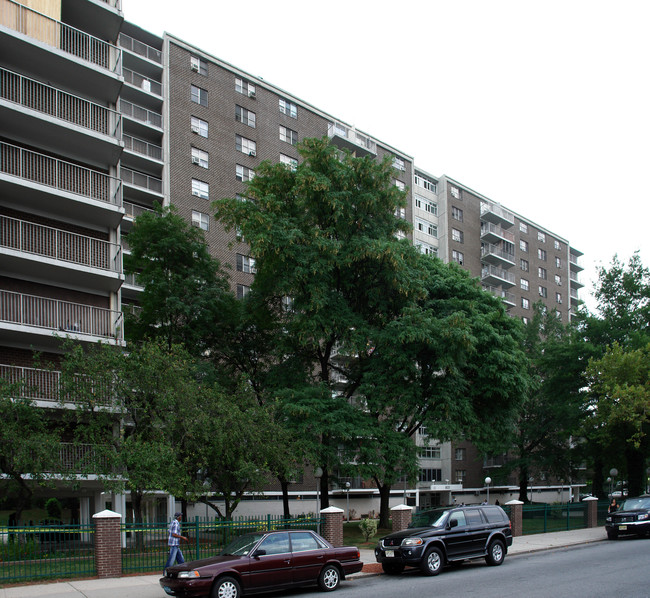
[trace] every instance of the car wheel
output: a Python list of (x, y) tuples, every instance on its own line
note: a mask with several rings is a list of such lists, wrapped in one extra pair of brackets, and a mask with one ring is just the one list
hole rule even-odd
[(398, 575), (402, 573), (404, 569), (404, 564), (400, 563), (390, 563), (382, 562), (382, 568), (385, 573), (389, 575)]
[(443, 552), (438, 548), (432, 546), (426, 553), (420, 565), (420, 567), (423, 573), (430, 576), (435, 576), (441, 571), (444, 561)]
[(340, 582), (340, 573), (337, 567), (333, 565), (328, 565), (323, 568), (320, 574), (318, 581), (319, 587), (324, 591), (331, 591), (336, 590)]
[(216, 581), (212, 589), (211, 598), (241, 598), (241, 590), (239, 582), (234, 577), (222, 577)]
[(607, 530), (607, 536), (608, 540), (615, 540), (618, 538), (618, 534), (617, 530)]
[(497, 539), (490, 544), (488, 548), (488, 552), (485, 558), (488, 565), (495, 566), (501, 565), (505, 557), (505, 545), (501, 540)]

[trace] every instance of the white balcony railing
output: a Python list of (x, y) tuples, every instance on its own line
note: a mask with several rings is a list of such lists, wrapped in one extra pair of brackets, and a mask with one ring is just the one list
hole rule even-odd
[(119, 107), (121, 114), (145, 124), (159, 128), (162, 128), (162, 115), (157, 112), (149, 110), (143, 107), (121, 99), (119, 103)]
[(24, 76), (4, 68), (0, 68), (0, 98), (30, 109), (109, 137), (117, 138), (121, 137), (121, 116), (118, 112), (69, 93)]
[(121, 74), (121, 51), (117, 46), (40, 13), (12, 0), (0, 0), (0, 24), (74, 56), (80, 59), (91, 63), (113, 73)]
[(108, 339), (123, 340), (122, 312), (88, 305), (62, 301), (50, 298), (30, 295), (3, 290), (0, 290), (0, 322), (16, 324), (72, 334), (83, 334)]
[(503, 261), (510, 263), (514, 265), (515, 261), (514, 253), (505, 252), (498, 246), (493, 244), (487, 243), (481, 246), (481, 257), (494, 256), (498, 258)]
[(125, 213), (125, 217), (132, 220), (136, 218), (141, 214), (145, 212), (156, 213), (156, 211), (152, 209), (128, 202), (124, 202)]
[(104, 202), (118, 206), (122, 204), (122, 192), (121, 180), (103, 173), (16, 146), (0, 142), (0, 172), (6, 174), (90, 199)]
[(122, 166), (120, 173), (123, 183), (142, 188), (160, 194), (162, 193), (162, 179), (155, 177), (123, 167)]
[(499, 237), (513, 243), (515, 242), (515, 237), (513, 233), (504, 229), (497, 225), (487, 222), (481, 222), (481, 236), (492, 235)]
[(373, 154), (377, 153), (376, 143), (369, 137), (360, 133), (353, 128), (349, 127), (337, 122), (328, 123), (328, 137), (332, 138), (337, 137), (343, 138), (355, 145)]
[(128, 135), (124, 135), (123, 138), (125, 149), (139, 154), (155, 160), (162, 161), (163, 157), (163, 151), (162, 146), (151, 143)]
[(118, 43), (122, 48), (157, 63), (162, 64), (162, 52), (159, 50), (150, 46), (123, 33), (120, 33)]
[(131, 70), (124, 68), (123, 71), (123, 75), (126, 83), (150, 93), (160, 96), (162, 96), (162, 84), (159, 82)]
[[(109, 471), (110, 463), (106, 454), (100, 454), (98, 450), (98, 446), (90, 444), (66, 443), (60, 443), (59, 448), (60, 472), (73, 473), (97, 473), (97, 470), (104, 472)], [(60, 473), (58, 472), (49, 472), (52, 473)]]
[(481, 218), (489, 214), (493, 214), (499, 218), (499, 219), (509, 223), (510, 224), (514, 224), (514, 214), (502, 207), (494, 203), (482, 202), (480, 209)]
[(68, 263), (114, 272), (121, 273), (122, 269), (121, 249), (120, 245), (106, 241), (66, 231), (0, 215), (0, 246), (6, 248), (15, 250)]
[(481, 274), (482, 279), (491, 278), (496, 278), (507, 282), (514, 285), (515, 279), (514, 274), (500, 268), (493, 266), (483, 266)]

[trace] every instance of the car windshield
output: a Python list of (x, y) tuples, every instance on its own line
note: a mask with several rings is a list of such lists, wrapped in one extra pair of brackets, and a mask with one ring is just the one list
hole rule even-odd
[(436, 509), (418, 514), (414, 517), (409, 527), (441, 527), (450, 509)]
[(626, 499), (621, 506), (620, 510), (626, 511), (631, 510), (646, 509), (650, 509), (650, 497), (641, 497), (635, 498)]
[(221, 555), (245, 556), (249, 554), (253, 547), (266, 535), (262, 533), (255, 533), (253, 534), (245, 534), (235, 539), (222, 550)]

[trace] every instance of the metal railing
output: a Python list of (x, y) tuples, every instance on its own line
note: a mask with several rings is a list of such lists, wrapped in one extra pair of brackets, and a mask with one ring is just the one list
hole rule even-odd
[(163, 156), (163, 150), (162, 146), (151, 143), (141, 139), (124, 134), (123, 138), (125, 149), (162, 162)]
[(61, 50), (78, 58), (103, 68), (112, 73), (121, 74), (121, 50), (114, 45), (22, 5), (12, 0), (0, 0), (0, 24)]
[(119, 139), (121, 135), (121, 116), (118, 112), (56, 88), (19, 74), (4, 68), (0, 68), (0, 97), (25, 107), (104, 135)]
[(488, 213), (492, 213), (496, 215), (502, 219), (510, 223), (514, 224), (514, 214), (498, 205), (491, 203), (485, 202), (481, 203), (480, 212), (481, 216)]
[(150, 191), (161, 194), (162, 192), (162, 179), (123, 167), (120, 170), (121, 179), (123, 183), (128, 184), (149, 190)]
[(354, 144), (363, 148), (374, 154), (377, 153), (376, 143), (369, 137), (360, 133), (353, 128), (349, 127), (337, 122), (328, 123), (328, 137), (338, 136), (347, 139)]
[(126, 83), (132, 85), (145, 91), (162, 97), (162, 84), (159, 82), (126, 68), (123, 68), (123, 75)]
[(101, 172), (97, 171), (3, 142), (0, 142), (0, 172), (87, 198), (112, 204), (118, 206), (122, 205), (121, 180)]
[(514, 266), (515, 258), (513, 253), (506, 252), (496, 245), (490, 243), (482, 244), (481, 251), (481, 257), (485, 257), (487, 255), (493, 255), (503, 260), (512, 263)]
[(121, 32), (118, 39), (118, 43), (120, 47), (154, 62), (162, 64), (162, 51), (150, 46)]
[(138, 281), (138, 275), (134, 273), (125, 274), (125, 278), (124, 285), (131, 286), (140, 289), (144, 289), (144, 285)]
[(145, 212), (156, 213), (153, 209), (145, 207), (129, 202), (124, 202), (125, 214), (125, 218), (134, 219), (141, 214)]
[[(553, 532), (587, 528), (587, 503), (583, 502), (575, 503), (540, 504), (535, 503), (523, 505), (522, 521), (523, 535)], [(502, 506), (510, 518), (511, 508), (507, 505)], [(598, 506), (599, 520), (602, 509), (600, 501)]]
[(514, 294), (508, 291), (489, 285), (483, 285), (483, 289), (504, 300), (506, 303), (514, 305), (516, 302), (516, 298)]
[(504, 229), (499, 226), (489, 222), (481, 222), (481, 236), (491, 233), (513, 243), (515, 242), (515, 237), (513, 233)]
[(121, 245), (110, 242), (34, 223), (0, 215), (0, 246), (11, 249), (60, 261), (118, 273), (122, 272)]
[(87, 444), (65, 443), (63, 442), (59, 444), (59, 469), (49, 473), (96, 473), (98, 470), (103, 471), (109, 471), (110, 464), (108, 458), (104, 453), (100, 458), (97, 445)]
[(484, 279), (488, 277), (495, 277), (509, 282), (514, 285), (515, 280), (514, 274), (500, 268), (493, 266), (483, 266), (481, 273), (481, 277)]
[(149, 110), (143, 107), (122, 99), (119, 100), (119, 109), (122, 115), (133, 119), (148, 125), (153, 126), (158, 128), (162, 128), (162, 114)]
[(122, 312), (88, 305), (63, 301), (50, 298), (0, 290), (0, 321), (7, 323), (17, 324), (66, 333), (83, 334), (109, 339), (123, 340)]

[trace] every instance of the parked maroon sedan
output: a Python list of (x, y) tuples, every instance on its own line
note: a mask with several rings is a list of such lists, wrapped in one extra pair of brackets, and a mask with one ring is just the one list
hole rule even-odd
[(243, 595), (300, 586), (318, 584), (323, 591), (335, 590), (346, 575), (359, 572), (363, 567), (357, 547), (334, 547), (316, 533), (308, 530), (290, 530), (252, 533), (241, 536), (232, 542), (217, 556), (169, 567), (159, 582), (167, 594), (186, 598), (209, 595), (213, 598), (238, 598)]

